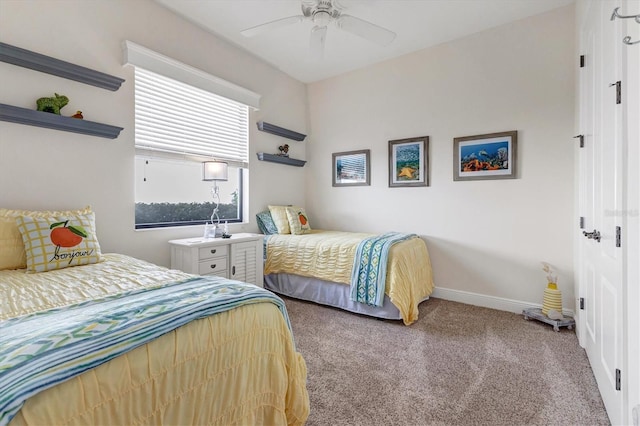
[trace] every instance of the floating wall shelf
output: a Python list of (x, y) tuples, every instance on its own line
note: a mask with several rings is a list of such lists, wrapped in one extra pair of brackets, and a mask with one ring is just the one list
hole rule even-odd
[(299, 167), (303, 167), (307, 161), (295, 159), (287, 157), (259, 152), (258, 151), (257, 156), (259, 160), (289, 165)]
[(47, 56), (0, 42), (0, 61), (16, 65), (84, 83), (113, 91), (117, 91), (125, 80), (117, 77)]
[(256, 123), (258, 128), (261, 131), (269, 133), (297, 141), (303, 141), (306, 137), (306, 135), (290, 130), (265, 122), (260, 121)]
[(90, 135), (113, 139), (117, 138), (120, 132), (124, 128), (99, 123), (86, 120), (67, 117), (51, 113), (27, 109), (4, 104), (0, 104), (0, 121), (4, 121), (27, 125), (42, 127), (58, 130)]

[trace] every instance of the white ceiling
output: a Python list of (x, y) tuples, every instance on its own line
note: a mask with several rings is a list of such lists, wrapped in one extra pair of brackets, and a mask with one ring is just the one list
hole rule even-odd
[(296, 79), (306, 83), (317, 81), (471, 34), (509, 22), (538, 14), (573, 3), (575, 0), (334, 0), (342, 9), (342, 13), (357, 17), (393, 31), (398, 35), (389, 46), (380, 46), (341, 29), (331, 23), (327, 32), (324, 57), (318, 61), (309, 50), (309, 39), (313, 23), (307, 20), (266, 32), (251, 38), (243, 36), (240, 32), (245, 29), (274, 20), (301, 14), (301, 0), (154, 0), (220, 37), (266, 61)]

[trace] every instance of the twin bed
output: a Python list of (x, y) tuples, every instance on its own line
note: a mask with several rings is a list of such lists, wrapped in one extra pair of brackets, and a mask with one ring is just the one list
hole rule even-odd
[[(15, 226), (16, 218), (33, 213), (0, 209), (0, 278), (0, 425), (107, 424), (217, 424), (221, 425), (270, 424), (303, 425), (309, 414), (305, 361), (296, 350), (284, 302), (272, 293), (254, 285), (217, 277), (200, 277), (161, 267), (120, 254), (101, 254), (91, 235), (94, 231), (91, 213), (77, 211), (49, 212), (41, 229), (33, 232), (40, 234), (35, 240), (51, 244), (50, 238), (59, 243), (40, 261), (32, 262), (33, 246), (18, 246), (20, 234)], [(73, 226), (74, 231), (85, 235), (81, 243), (69, 249), (59, 236), (43, 237), (54, 229)], [(64, 266), (41, 272), (28, 273), (25, 269), (10, 266), (27, 251), (27, 269), (64, 259)], [(91, 254), (97, 260), (84, 265), (70, 250)]]
[[(304, 424), (309, 414), (309, 399), (306, 387), (306, 364), (296, 349), (284, 302), (271, 292), (254, 285), (213, 276), (201, 277), (165, 268), (120, 254), (102, 254), (96, 238), (93, 212), (88, 208), (79, 211), (35, 212), (0, 209), (0, 413), (0, 426), (55, 424)], [(311, 230), (308, 226), (300, 234), (272, 234), (265, 237), (265, 287), (282, 294), (381, 318), (402, 319), (407, 326), (418, 318), (418, 304), (434, 290), (430, 261), (424, 241), (413, 235), (390, 234), (383, 237), (366, 234)], [(368, 284), (353, 287), (354, 280)], [(383, 283), (371, 288), (369, 281)]]
[(429, 297), (434, 288), (433, 275), (429, 255), (424, 240), (413, 234), (388, 233), (381, 235), (365, 233), (330, 231), (311, 229), (308, 216), (304, 208), (297, 206), (269, 206), (269, 210), (258, 213), (256, 217), (258, 226), (265, 237), (264, 287), (280, 294), (379, 318), (401, 320), (408, 326), (418, 319), (418, 305)]
[(277, 293), (342, 309), (379, 318), (401, 320), (408, 326), (418, 319), (418, 304), (428, 298), (433, 290), (432, 270), (426, 246), (423, 240), (414, 236), (410, 236), (389, 247), (388, 256), (385, 262), (386, 270), (380, 273), (386, 274), (380, 285), (384, 286), (384, 297), (377, 306), (372, 300), (363, 302), (355, 300), (352, 296), (354, 281), (354, 263), (360, 255), (357, 247), (368, 239), (381, 237), (373, 234), (315, 230), (301, 235), (286, 234), (271, 235), (265, 238), (266, 252), (264, 276), (265, 288)]

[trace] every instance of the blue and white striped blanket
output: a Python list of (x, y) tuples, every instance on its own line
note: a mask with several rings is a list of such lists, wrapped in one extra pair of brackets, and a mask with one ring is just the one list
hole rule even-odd
[(355, 256), (351, 279), (351, 291), (350, 296), (351, 300), (379, 307), (383, 306), (387, 267), (389, 250), (393, 244), (416, 237), (418, 236), (414, 234), (406, 234), (394, 232), (388, 233), (367, 238), (360, 242), (357, 248)]
[(26, 400), (39, 392), (106, 362), (194, 320), (245, 305), (267, 301), (277, 305), (290, 329), (289, 318), (283, 301), (272, 293), (253, 285), (216, 277), (198, 277), (159, 287), (141, 289), (101, 299), (15, 318), (0, 322), (0, 425), (5, 426), (17, 414)]

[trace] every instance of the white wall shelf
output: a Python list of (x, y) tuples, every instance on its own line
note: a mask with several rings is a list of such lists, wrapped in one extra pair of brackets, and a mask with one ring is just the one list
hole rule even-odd
[(258, 152), (257, 156), (260, 161), (264, 161), (277, 163), (289, 165), (291, 166), (302, 167), (305, 165), (306, 161), (292, 158), (288, 157)]

